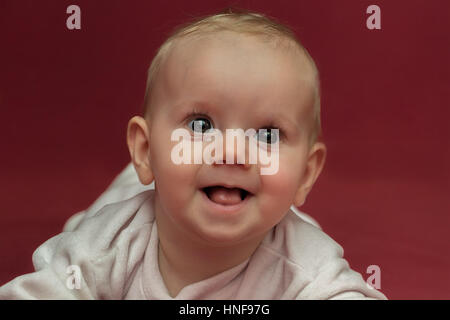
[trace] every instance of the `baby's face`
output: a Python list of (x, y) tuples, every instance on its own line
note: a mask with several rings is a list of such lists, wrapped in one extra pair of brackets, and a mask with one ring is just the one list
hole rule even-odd
[[(308, 144), (312, 126), (312, 108), (314, 100), (313, 85), (313, 69), (305, 57), (282, 49), (274, 49), (252, 37), (233, 34), (222, 34), (208, 39), (184, 40), (177, 44), (163, 64), (153, 90), (151, 119), (149, 119), (149, 134), (150, 162), (156, 185), (156, 209), (178, 228), (195, 238), (218, 245), (236, 243), (263, 235), (281, 220), (295, 201), (301, 202), (303, 189), (307, 179), (310, 149)], [(236, 152), (226, 146), (225, 129), (274, 128), (279, 129), (278, 160), (278, 171), (271, 175), (261, 175), (261, 164), (241, 164), (174, 164), (170, 153), (178, 142), (170, 139), (175, 129), (183, 128), (194, 134), (191, 127), (196, 120), (204, 126), (221, 130), (224, 136), (223, 159), (229, 151)], [(244, 199), (232, 187), (248, 191)], [(213, 186), (222, 186), (218, 188), (207, 188)]]

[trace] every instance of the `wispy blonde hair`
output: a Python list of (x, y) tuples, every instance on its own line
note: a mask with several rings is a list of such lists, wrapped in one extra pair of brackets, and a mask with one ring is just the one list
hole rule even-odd
[(144, 103), (144, 114), (147, 115), (150, 109), (150, 100), (153, 85), (164, 59), (170, 51), (176, 40), (182, 39), (191, 36), (197, 36), (226, 31), (230, 31), (242, 34), (253, 35), (276, 45), (283, 44), (287, 47), (293, 46), (303, 52), (312, 65), (314, 73), (315, 89), (315, 94), (313, 116), (313, 131), (309, 142), (314, 143), (321, 134), (320, 107), (320, 83), (318, 70), (314, 61), (291, 29), (287, 26), (277, 21), (262, 14), (239, 9), (233, 9), (229, 8), (219, 13), (198, 18), (176, 28), (161, 46), (157, 50), (155, 55), (148, 70), (146, 89)]

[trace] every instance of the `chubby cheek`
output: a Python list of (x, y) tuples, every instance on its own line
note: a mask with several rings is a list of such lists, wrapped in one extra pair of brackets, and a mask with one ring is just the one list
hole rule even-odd
[(151, 147), (151, 154), (154, 155), (151, 160), (151, 165), (155, 180), (156, 188), (162, 204), (169, 212), (180, 212), (186, 209), (189, 199), (192, 199), (193, 195), (196, 191), (195, 186), (195, 177), (198, 169), (198, 165), (188, 164), (184, 164), (176, 165), (171, 159), (171, 152), (175, 143), (169, 140), (167, 141), (161, 140), (153, 143)]
[[(292, 159), (284, 159), (280, 157), (280, 162), (278, 172), (272, 175), (260, 175), (261, 183), (261, 210), (263, 210), (265, 215), (280, 215), (272, 218), (277, 218), (281, 219), (288, 210), (294, 201), (295, 195), (300, 185), (301, 173), (303, 169), (303, 165), (298, 160), (294, 162)], [(296, 162), (297, 166), (292, 165)]]

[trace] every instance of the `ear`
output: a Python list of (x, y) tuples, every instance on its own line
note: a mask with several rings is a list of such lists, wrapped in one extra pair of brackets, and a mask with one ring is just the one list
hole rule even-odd
[(154, 177), (151, 169), (150, 162), (149, 133), (149, 128), (145, 119), (139, 116), (136, 116), (129, 120), (127, 131), (127, 142), (131, 158), (135, 169), (142, 184), (147, 185), (153, 181)]
[(302, 178), (302, 182), (299, 188), (296, 193), (294, 201), (294, 206), (298, 207), (302, 206), (306, 200), (306, 198), (320, 174), (323, 168), (325, 162), (326, 154), (326, 146), (321, 142), (316, 142), (311, 148), (309, 153), (307, 162), (304, 174)]

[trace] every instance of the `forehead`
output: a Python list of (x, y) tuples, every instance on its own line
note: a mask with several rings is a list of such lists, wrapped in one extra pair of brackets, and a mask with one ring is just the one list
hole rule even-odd
[(223, 32), (219, 34), (195, 38), (190, 37), (176, 41), (163, 62), (160, 76), (155, 87), (166, 103), (168, 107), (181, 104), (187, 104), (191, 101), (204, 101), (212, 105), (225, 108), (238, 107), (241, 111), (250, 108), (255, 115), (259, 112), (286, 113), (291, 117), (301, 117), (313, 104), (314, 97), (315, 73), (312, 65), (304, 53), (298, 48), (288, 47), (284, 45), (276, 47), (274, 43), (270, 43), (253, 36), (237, 34), (232, 32)]

